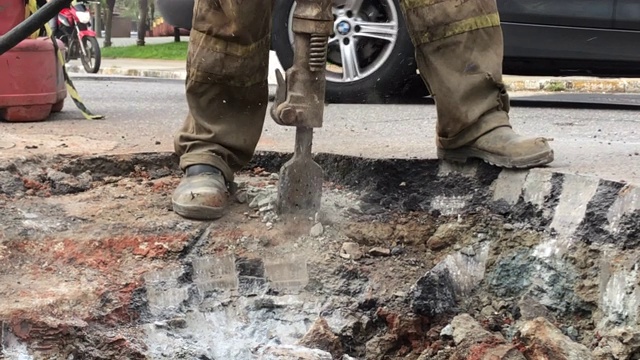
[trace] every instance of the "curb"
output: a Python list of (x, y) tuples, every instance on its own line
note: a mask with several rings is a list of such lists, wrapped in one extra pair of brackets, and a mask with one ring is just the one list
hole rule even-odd
[[(164, 79), (186, 80), (186, 70), (182, 71), (152, 70), (130, 69), (115, 67), (106, 67), (99, 70), (97, 74), (102, 75), (111, 75), (133, 77), (159, 78)], [(81, 74), (90, 76), (92, 74), (87, 74), (80, 66), (67, 64), (67, 72), (71, 74)]]
[(117, 75), (96, 74), (92, 74), (78, 73), (69, 72), (71, 80), (75, 82), (80, 82), (84, 81), (93, 82), (101, 82), (99, 81), (112, 82), (114, 81), (119, 82), (134, 82), (141, 83), (139, 82), (156, 83), (183, 83), (185, 80), (174, 78), (152, 77), (135, 76)]
[[(505, 74), (503, 81), (509, 92), (564, 92), (587, 93), (640, 93), (640, 79), (613, 79), (591, 78), (557, 78), (523, 79), (519, 76), (515, 78)], [(130, 69), (115, 67), (107, 67), (99, 70), (98, 74), (103, 75), (111, 75), (131, 77), (156, 78), (182, 80), (186, 80), (186, 70), (177, 71), (167, 70), (156, 70)], [(89, 75), (80, 66), (67, 64), (67, 72), (75, 74), (84, 74)]]
[(569, 79), (556, 78), (548, 79), (530, 80), (510, 79), (505, 75), (504, 82), (509, 92), (530, 91), (559, 92), (597, 93), (640, 93), (640, 80), (636, 79), (603, 79), (599, 78)]
[[(71, 75), (70, 77), (72, 81), (77, 82), (87, 81), (91, 82), (96, 81), (115, 82), (134, 82), (157, 83), (174, 84), (178, 83), (183, 84), (185, 80), (177, 78), (171, 78), (135, 76), (116, 75), (96, 74), (75, 73), (69, 72)], [(277, 88), (275, 84), (268, 84), (268, 101), (274, 101)]]

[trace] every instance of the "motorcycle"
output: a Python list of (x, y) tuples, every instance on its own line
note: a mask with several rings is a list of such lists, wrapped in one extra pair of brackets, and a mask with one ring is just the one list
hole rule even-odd
[(68, 8), (63, 9), (57, 16), (57, 27), (54, 36), (62, 41), (65, 45), (65, 61), (68, 62), (73, 59), (80, 59), (85, 70), (89, 73), (98, 73), (101, 61), (101, 51), (94, 31), (90, 29), (91, 23), (91, 15), (85, 3), (81, 1), (73, 4)]

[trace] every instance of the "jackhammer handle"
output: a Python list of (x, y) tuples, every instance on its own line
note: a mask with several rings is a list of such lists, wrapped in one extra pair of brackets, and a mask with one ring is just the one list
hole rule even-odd
[(52, 0), (45, 5), (14, 28), (1, 37), (0, 35), (0, 55), (2, 55), (17, 45), (22, 41), (42, 27), (47, 22), (58, 14), (63, 9), (70, 6), (72, 0)]

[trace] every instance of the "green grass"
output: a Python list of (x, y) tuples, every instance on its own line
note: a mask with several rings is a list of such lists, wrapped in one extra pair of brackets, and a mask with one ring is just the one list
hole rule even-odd
[(132, 46), (116, 47), (102, 48), (102, 58), (119, 58), (142, 59), (182, 60), (186, 59), (188, 46), (188, 42), (170, 43), (139, 46)]
[(566, 89), (565, 85), (563, 82), (555, 81), (551, 81), (545, 86), (544, 90), (548, 91), (555, 92), (565, 91)]

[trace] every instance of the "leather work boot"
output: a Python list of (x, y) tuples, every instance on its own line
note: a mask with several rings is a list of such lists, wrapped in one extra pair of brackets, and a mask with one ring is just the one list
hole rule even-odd
[(469, 145), (454, 149), (446, 149), (438, 148), (437, 154), (439, 159), (460, 162), (465, 162), (469, 158), (477, 158), (493, 165), (505, 168), (520, 168), (522, 169), (536, 167), (548, 164), (554, 160), (554, 152), (548, 144), (548, 139), (544, 138), (529, 138), (519, 135), (510, 126), (503, 126), (495, 129), (483, 135)]
[(172, 199), (173, 208), (174, 212), (183, 217), (191, 219), (202, 220), (214, 220), (223, 216), (228, 203), (229, 194), (224, 177), (221, 171), (212, 166), (206, 165), (193, 165), (186, 168), (185, 175), (173, 194)]

